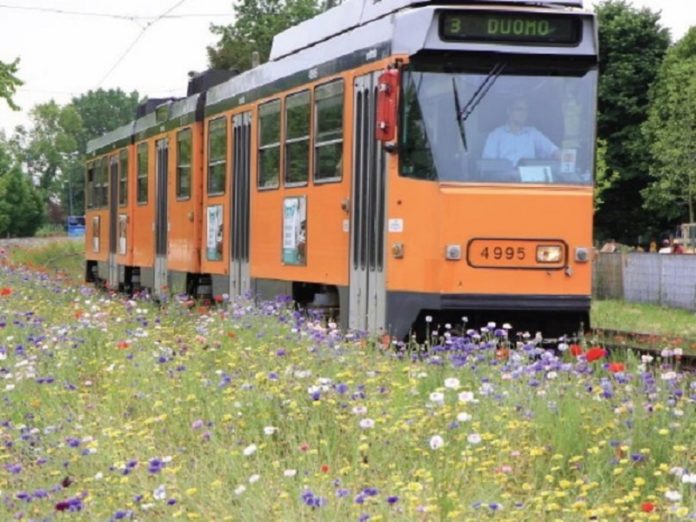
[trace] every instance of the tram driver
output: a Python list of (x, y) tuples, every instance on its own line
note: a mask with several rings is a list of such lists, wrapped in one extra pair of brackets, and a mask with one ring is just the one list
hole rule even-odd
[(521, 160), (559, 160), (561, 155), (560, 148), (535, 127), (526, 125), (528, 112), (528, 102), (523, 97), (517, 97), (512, 100), (507, 109), (507, 122), (493, 130), (487, 137), (482, 154), (482, 159), (491, 159), (508, 160), (514, 168), (519, 166)]

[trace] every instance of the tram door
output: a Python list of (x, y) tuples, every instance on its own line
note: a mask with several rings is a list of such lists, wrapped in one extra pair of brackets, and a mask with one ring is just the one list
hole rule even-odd
[(233, 153), (231, 222), (231, 246), (232, 244), (230, 275), (230, 295), (243, 295), (249, 292), (250, 286), (249, 254), (250, 234), (250, 168), (251, 146), (251, 111), (233, 116), (232, 149)]
[(168, 164), (169, 148), (167, 139), (161, 139), (156, 142), (156, 163), (155, 170), (156, 174), (155, 207), (155, 252), (154, 285), (153, 292), (155, 296), (165, 296), (168, 292), (167, 261), (167, 240), (169, 223), (168, 222)]
[(356, 78), (354, 88), (354, 128), (353, 175), (351, 221), (351, 263), (349, 301), (349, 328), (377, 332), (384, 327), (386, 318), (386, 298), (384, 264), (385, 190), (385, 154), (381, 145), (375, 138), (377, 88), (380, 71)]
[(118, 199), (119, 177), (119, 166), (118, 157), (114, 156), (109, 163), (109, 243), (108, 266), (108, 287), (115, 290), (118, 286), (118, 269), (116, 260), (118, 239)]

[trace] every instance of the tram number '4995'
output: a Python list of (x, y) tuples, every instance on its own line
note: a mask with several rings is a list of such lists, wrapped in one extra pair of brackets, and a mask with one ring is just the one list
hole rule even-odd
[(515, 247), (493, 247), (493, 248), (486, 246), (480, 251), (480, 256), (485, 259), (491, 259), (500, 260), (505, 259), (510, 261), (515, 259), (520, 260), (524, 260), (526, 257), (526, 249), (522, 247), (513, 248)]

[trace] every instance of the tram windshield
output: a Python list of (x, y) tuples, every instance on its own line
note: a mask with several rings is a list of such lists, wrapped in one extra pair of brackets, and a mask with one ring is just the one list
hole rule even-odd
[(402, 113), (400, 131), (400, 175), (414, 178), (452, 182), (560, 184), (591, 185), (594, 159), (597, 72), (593, 67), (580, 69), (514, 66), (503, 61), (496, 61), (482, 68), (452, 72), (441, 70), (419, 70), (416, 65), (404, 71), (402, 83)]

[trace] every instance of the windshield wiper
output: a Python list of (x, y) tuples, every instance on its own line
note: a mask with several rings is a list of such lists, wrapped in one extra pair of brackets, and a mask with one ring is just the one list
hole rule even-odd
[(465, 122), (480, 102), (485, 96), (503, 71), (506, 65), (502, 62), (498, 62), (493, 67), (473, 94), (462, 109), (457, 112), (457, 118)]
[(493, 67), (473, 94), (466, 104), (462, 108), (456, 84), (456, 77), (452, 77), (453, 94), (456, 114), (456, 118), (460, 133), (463, 145), (465, 151), (468, 150), (466, 136), (466, 132), (464, 124), (480, 102), (485, 96), (505, 68), (505, 64), (501, 62), (497, 62)]
[(456, 118), (459, 129), (462, 142), (465, 151), (469, 150), (468, 149), (464, 124), (460, 116), (461, 112), (461, 105), (457, 88), (456, 81), (455, 77), (452, 77), (453, 94), (456, 114)]

